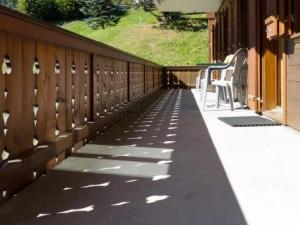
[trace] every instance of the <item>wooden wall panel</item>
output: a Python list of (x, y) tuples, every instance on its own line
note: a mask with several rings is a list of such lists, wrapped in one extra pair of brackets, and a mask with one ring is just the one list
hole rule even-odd
[(288, 125), (297, 129), (300, 130), (300, 72), (299, 74), (300, 68), (300, 62), (299, 58), (300, 54), (300, 37), (296, 37), (288, 41), (288, 60), (287, 77), (287, 121)]

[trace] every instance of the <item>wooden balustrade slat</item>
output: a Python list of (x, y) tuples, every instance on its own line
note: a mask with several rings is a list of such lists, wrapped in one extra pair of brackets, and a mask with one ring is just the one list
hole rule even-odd
[[(36, 46), (34, 41), (30, 40), (23, 40), (22, 54), (23, 62), (22, 68), (23, 72), (22, 91), (23, 100), (22, 113), (22, 148), (25, 150), (31, 149), (33, 145), (33, 140), (35, 135), (34, 122), (35, 118), (34, 114), (35, 96), (34, 89), (35, 91), (35, 76), (38, 76), (33, 74), (33, 63), (36, 57)], [(0, 90), (1, 94), (3, 92)]]
[(5, 107), (5, 99), (4, 95), (5, 83), (5, 76), (7, 76), (3, 73), (2, 68), (4, 61), (4, 57), (6, 54), (6, 38), (5, 33), (1, 32), (0, 33), (0, 61), (1, 65), (0, 76), (0, 111), (1, 115), (0, 122), (0, 153), (1, 157), (0, 158), (0, 162), (2, 162), (4, 160), (2, 156), (4, 149), (5, 145), (4, 126), (4, 122), (3, 118)]
[(74, 97), (73, 112), (73, 119), (75, 123), (75, 127), (82, 125), (83, 118), (82, 118), (80, 109), (81, 107), (80, 108), (81, 99), (80, 101), (82, 86), (81, 88), (82, 82), (81, 84), (82, 78), (82, 76), (80, 62), (81, 64), (80, 56), (80, 52), (78, 51), (74, 51), (74, 55), (75, 73), (73, 74), (74, 86), (73, 90), (74, 94), (73, 99)]
[(72, 103), (73, 91), (72, 87), (73, 83), (72, 66), (73, 60), (73, 50), (69, 49), (66, 49), (65, 66), (65, 107), (66, 113), (65, 111), (66, 119), (66, 129), (67, 131), (71, 131), (72, 129), (73, 117), (72, 108)]
[(36, 87), (36, 108), (37, 112), (36, 121), (36, 134), (35, 141), (39, 143), (36, 144), (44, 143), (47, 139), (47, 103), (47, 85), (48, 81), (47, 76), (47, 66), (48, 62), (47, 51), (48, 53), (47, 45), (43, 43), (39, 42), (38, 41), (36, 48), (37, 55), (36, 57), (39, 63), (40, 71), (36, 78), (35, 89)]
[(57, 116), (56, 127), (59, 131), (59, 134), (63, 134), (67, 129), (66, 108), (66, 56), (66, 49), (58, 48), (56, 48), (56, 62), (54, 63), (58, 63), (58, 64), (54, 66), (59, 66), (56, 69), (57, 74), (55, 74), (57, 80), (56, 89), (56, 97), (57, 97), (56, 101), (59, 103), (57, 111), (56, 110)]
[(12, 71), (11, 74), (5, 76), (5, 88), (7, 92), (6, 103), (6, 112), (8, 117), (7, 122), (7, 132), (5, 138), (5, 145), (11, 157), (16, 156), (22, 152), (22, 146), (21, 148), (22, 140), (22, 134), (19, 128), (20, 124), (22, 124), (22, 95), (20, 95), (19, 91), (22, 90), (22, 39), (18, 38), (11, 35), (6, 35), (6, 45), (7, 53), (11, 62)]
[(51, 139), (55, 138), (56, 124), (56, 106), (58, 109), (58, 103), (56, 103), (57, 98), (56, 94), (56, 88), (57, 80), (55, 72), (56, 54), (56, 49), (54, 46), (48, 45), (44, 48), (48, 50), (47, 51), (46, 58), (47, 56), (47, 61), (43, 62), (43, 66), (46, 66), (45, 70), (47, 83), (47, 88), (46, 86), (47, 94), (46, 92), (47, 97), (46, 112), (47, 116), (46, 118), (46, 122), (47, 140), (51, 140)]

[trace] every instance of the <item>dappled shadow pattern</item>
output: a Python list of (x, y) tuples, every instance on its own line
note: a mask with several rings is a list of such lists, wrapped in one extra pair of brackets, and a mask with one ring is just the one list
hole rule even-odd
[(0, 209), (0, 222), (7, 225), (16, 224), (30, 225), (39, 224), (60, 225), (64, 224), (131, 225), (151, 225), (155, 224), (172, 225), (214, 225), (218, 224), (227, 225), (247, 225), (210, 137), (190, 90), (171, 90), (164, 92), (162, 97), (143, 113), (136, 112), (81, 149), (62, 163), (52, 171), (24, 190), (3, 205)]

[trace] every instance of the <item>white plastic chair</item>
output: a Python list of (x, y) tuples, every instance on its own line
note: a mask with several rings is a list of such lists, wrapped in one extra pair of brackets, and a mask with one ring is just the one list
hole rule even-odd
[[(201, 101), (203, 109), (204, 111), (206, 108), (207, 88), (209, 84), (216, 81), (211, 81), (211, 76), (213, 71), (217, 70), (221, 71), (221, 79), (225, 77), (228, 71), (233, 70), (233, 76), (235, 75), (239, 75), (241, 68), (242, 65), (245, 59), (247, 54), (245, 49), (240, 49), (233, 55), (231, 55), (227, 56), (224, 62), (228, 64), (224, 65), (214, 65), (207, 68), (205, 72), (205, 78), (200, 81), (201, 89)], [(229, 94), (229, 98), (231, 106), (232, 111), (233, 109), (233, 105), (232, 86), (228, 87), (227, 83), (224, 87), (223, 84), (220, 86), (218, 86), (217, 95), (218, 100), (220, 99), (220, 93), (222, 93), (225, 98), (226, 92)], [(230, 95), (228, 90), (230, 90)], [(213, 85), (216, 86), (218, 85)], [(218, 101), (217, 102), (218, 105)]]
[(218, 109), (220, 105), (221, 93), (222, 92), (223, 92), (223, 96), (225, 95), (224, 99), (225, 103), (227, 100), (227, 96), (228, 94), (230, 106), (232, 111), (234, 110), (234, 88), (239, 86), (241, 71), (242, 67), (246, 60), (247, 53), (245, 49), (240, 49), (235, 55), (234, 59), (232, 63), (233, 65), (230, 66), (226, 69), (222, 70), (221, 75), (221, 79), (212, 81), (212, 86), (216, 86), (216, 106)]

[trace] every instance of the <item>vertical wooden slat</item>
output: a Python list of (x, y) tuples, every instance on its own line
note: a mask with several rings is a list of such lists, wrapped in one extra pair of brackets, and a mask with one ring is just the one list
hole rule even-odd
[(57, 79), (57, 91), (56, 95), (58, 104), (57, 117), (57, 130), (58, 128), (60, 134), (64, 133), (67, 129), (66, 108), (66, 50), (62, 48), (56, 48), (56, 59), (59, 64), (59, 74), (56, 75)]
[(72, 88), (73, 78), (72, 72), (73, 54), (73, 50), (69, 49), (67, 49), (66, 52), (65, 71), (65, 96), (66, 100), (65, 104), (66, 108), (66, 130), (69, 131), (72, 129), (73, 116), (72, 109), (72, 102), (73, 92)]
[(22, 131), (23, 149), (27, 150), (28, 149), (32, 148), (35, 131), (34, 130), (34, 108), (35, 98), (34, 94), (35, 84), (35, 76), (39, 76), (33, 74), (33, 65), (35, 58), (35, 41), (23, 40), (22, 58), (23, 64), (23, 81), (22, 95), (23, 99), (22, 104), (23, 102), (22, 111)]
[(55, 71), (55, 55), (56, 51), (55, 47), (51, 46), (45, 46), (47, 55), (47, 61), (42, 63), (46, 68), (47, 89), (47, 102), (46, 107), (47, 115), (46, 120), (47, 140), (49, 140), (55, 137), (56, 123), (56, 107), (58, 107), (58, 104), (56, 104), (56, 75), (54, 71)]
[(7, 121), (7, 125), (6, 143), (7, 150), (11, 153), (10, 157), (16, 156), (23, 151), (22, 146), (22, 134), (19, 130), (19, 127), (22, 122), (22, 98), (19, 91), (22, 90), (22, 40), (16, 37), (9, 35), (7, 35), (6, 45), (7, 49), (7, 54), (11, 60), (12, 70), (11, 74), (5, 76), (5, 84), (7, 92), (6, 105), (6, 109), (9, 116)]
[(107, 82), (107, 93), (106, 98), (107, 96), (107, 111), (110, 112), (112, 107), (112, 96), (111, 98), (112, 92), (112, 59), (110, 58), (108, 58), (106, 62), (107, 70), (106, 80)]
[(73, 90), (73, 100), (72, 98), (73, 104), (73, 119), (72, 123), (75, 124), (71, 126), (75, 127), (74, 126), (78, 126), (82, 124), (81, 121), (82, 118), (80, 116), (80, 89), (82, 89), (80, 81), (81, 75), (80, 58), (80, 54), (78, 51), (74, 51), (73, 54), (73, 62), (75, 66), (75, 74), (72, 74), (73, 80), (74, 89)]
[(85, 120), (85, 98), (86, 80), (85, 68), (86, 62), (86, 57), (85, 53), (81, 52), (79, 54), (80, 59), (79, 62), (79, 75), (78, 73), (79, 79), (79, 115), (80, 125), (84, 124)]
[(37, 76), (36, 81), (36, 87), (37, 91), (36, 100), (36, 104), (38, 108), (37, 115), (36, 120), (37, 118), (36, 129), (36, 138), (39, 142), (39, 144), (45, 142), (47, 139), (47, 66), (48, 62), (47, 51), (47, 47), (45, 44), (38, 42), (37, 45), (37, 58), (39, 62), (40, 66), (40, 72)]
[(93, 113), (93, 118), (91, 118), (95, 121), (97, 119), (98, 107), (99, 101), (97, 93), (98, 93), (98, 84), (99, 86), (98, 79), (98, 74), (100, 70), (99, 71), (98, 57), (95, 55), (93, 55), (93, 71), (92, 75), (93, 83), (93, 105), (92, 103), (93, 109), (92, 107)]
[(103, 56), (103, 58), (101, 58), (101, 79), (102, 95), (102, 99), (101, 97), (102, 105), (102, 109), (103, 109), (102, 113), (105, 113), (105, 111), (107, 108), (107, 100), (106, 96), (107, 88), (107, 75), (106, 64), (106, 60)]
[[(4, 149), (5, 144), (4, 129), (3, 113), (5, 109), (5, 100), (4, 96), (5, 82), (5, 76), (7, 76), (2, 73), (2, 68), (0, 71), (0, 111), (1, 115), (0, 124), (0, 162), (4, 159), (1, 157)], [(0, 61), (2, 66), (3, 61), (6, 54), (6, 37), (5, 33), (1, 32), (0, 33)]]
[(91, 112), (92, 101), (91, 103), (92, 100), (90, 92), (94, 89), (92, 88), (91, 87), (91, 80), (93, 73), (92, 67), (91, 56), (90, 54), (85, 54), (86, 59), (87, 71), (85, 71), (85, 84), (86, 82), (85, 91), (85, 112), (85, 120), (87, 121), (91, 121), (92, 117), (92, 110)]
[(103, 86), (102, 77), (102, 59), (101, 57), (97, 57), (97, 63), (99, 67), (99, 71), (97, 75), (98, 79), (98, 87), (97, 91), (98, 101), (98, 108), (97, 106), (98, 115), (96, 116), (100, 116), (103, 112), (102, 97)]

